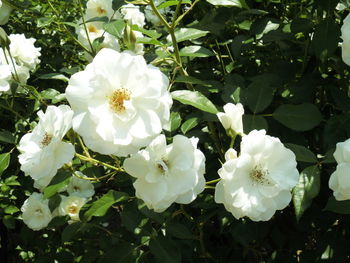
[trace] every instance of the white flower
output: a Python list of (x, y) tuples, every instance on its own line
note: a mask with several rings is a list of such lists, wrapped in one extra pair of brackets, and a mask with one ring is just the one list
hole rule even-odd
[[(100, 46), (102, 48), (110, 48), (118, 51), (120, 50), (120, 46), (117, 38), (116, 38), (112, 35), (106, 32), (103, 28), (103, 22), (99, 22), (98, 21), (94, 22), (90, 22), (86, 23), (86, 28), (88, 33), (88, 37), (85, 30), (84, 25), (80, 25), (76, 30), (77, 36), (78, 34), (78, 39), (80, 43), (90, 50), (91, 49), (89, 41), (90, 39), (91, 45), (94, 41), (94, 40), (98, 38), (103, 36), (104, 37), (103, 41)], [(91, 60), (91, 56), (87, 56), (88, 60)]]
[(112, 0), (90, 0), (87, 2), (86, 15), (87, 18), (100, 17), (107, 16), (105, 17), (111, 18), (114, 12), (112, 8)]
[(64, 196), (61, 196), (62, 198), (61, 202), (59, 206), (59, 214), (62, 216), (68, 215), (74, 221), (79, 221), (79, 213), (82, 206), (86, 203), (86, 199), (82, 197), (75, 195), (69, 195), (68, 197)]
[[(298, 182), (299, 174), (296, 168), (296, 162), (294, 153), (285, 147), (278, 138), (266, 135), (266, 130), (254, 130), (242, 138), (241, 147), (241, 152), (239, 158), (227, 158), (221, 169), (218, 172), (222, 180), (217, 184), (215, 192), (215, 201), (218, 203), (223, 203), (226, 209), (237, 219), (246, 216), (255, 221), (267, 221), (273, 216), (276, 210), (280, 210), (286, 207), (289, 203), (291, 199), (291, 190)], [(235, 155), (226, 155), (233, 157)]]
[(7, 23), (11, 12), (12, 10), (12, 8), (6, 4), (5, 3), (2, 3), (1, 7), (0, 5), (0, 25), (3, 25)]
[(217, 116), (225, 129), (227, 130), (230, 129), (239, 134), (243, 134), (243, 128), (242, 117), (244, 113), (244, 110), (242, 104), (238, 103), (238, 104), (227, 103), (223, 108), (224, 108), (224, 113), (222, 112), (217, 113)]
[(350, 65), (350, 15), (349, 13), (345, 19), (344, 18), (343, 24), (341, 28), (342, 35), (341, 36), (343, 40), (342, 47), (342, 58), (345, 64)]
[(336, 168), (335, 172), (333, 172), (329, 180), (329, 187), (334, 191), (333, 194), (338, 201), (346, 200), (350, 199), (350, 179), (349, 175), (350, 169), (350, 139), (340, 143), (337, 143), (336, 147), (336, 151), (334, 153), (334, 157), (338, 164)]
[(81, 135), (89, 148), (102, 154), (114, 154), (120, 156), (126, 156), (131, 153), (137, 152), (140, 148), (145, 146), (161, 132), (163, 124), (167, 122), (169, 118), (172, 101), (170, 94), (167, 90), (168, 80), (164, 74), (157, 68), (147, 64), (143, 57), (135, 56), (125, 52), (120, 53), (111, 49), (102, 49), (84, 71), (79, 72), (73, 75), (66, 90), (66, 96), (74, 112), (73, 129)]
[(28, 227), (34, 230), (39, 230), (46, 227), (52, 219), (52, 215), (48, 206), (48, 200), (44, 200), (42, 194), (36, 193), (32, 193), (30, 197), (26, 200), (25, 201), (21, 208), (23, 221)]
[(21, 165), (21, 170), (32, 177), (34, 180), (38, 180), (37, 187), (43, 188), (48, 184), (59, 168), (63, 166), (67, 162), (71, 161), (74, 156), (75, 152), (73, 145), (62, 141), (62, 139), (67, 132), (71, 127), (71, 121), (73, 114), (72, 110), (66, 105), (60, 105), (59, 107), (53, 106), (48, 106), (45, 114), (41, 111), (38, 112), (39, 122), (32, 132), (25, 135), (21, 138), (18, 149), (20, 150), (19, 161)]
[(11, 42), (10, 45), (10, 51), (12, 56), (16, 61), (19, 66), (25, 66), (30, 70), (34, 70), (35, 68), (40, 62), (39, 56), (42, 54), (40, 52), (41, 48), (34, 47), (34, 42), (37, 41), (33, 38), (26, 38), (24, 34), (12, 34), (8, 36)]
[(120, 13), (122, 14), (123, 19), (131, 23), (132, 24), (137, 25), (142, 28), (145, 24), (145, 17), (143, 13), (139, 10), (139, 7), (132, 4), (125, 4), (127, 5), (123, 5), (120, 9)]
[(10, 90), (10, 85), (9, 81), (12, 79), (11, 68), (9, 65), (5, 64), (0, 64), (0, 92), (6, 92)]
[[(94, 194), (95, 193), (93, 184), (88, 180), (81, 179), (75, 176), (73, 176), (67, 186), (67, 191), (70, 195), (75, 194), (73, 195), (79, 196), (84, 198), (88, 198), (93, 196)], [(76, 172), (79, 176), (83, 177), (87, 177), (84, 174), (78, 171)]]
[(164, 135), (158, 135), (150, 144), (146, 149), (140, 151), (124, 161), (124, 168), (130, 175), (137, 178), (133, 185), (136, 191), (136, 196), (144, 201), (148, 208), (153, 209), (157, 212), (161, 212), (168, 208), (174, 202), (184, 204), (188, 204), (194, 200), (198, 194), (204, 190), (205, 180), (203, 175), (205, 172), (205, 156), (197, 147), (198, 139), (194, 138), (188, 139), (187, 137), (180, 135), (175, 136), (172, 144), (166, 145), (166, 139)]

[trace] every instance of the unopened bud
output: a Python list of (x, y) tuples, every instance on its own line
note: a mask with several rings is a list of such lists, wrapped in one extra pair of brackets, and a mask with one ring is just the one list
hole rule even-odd
[(10, 44), (11, 42), (7, 34), (3, 29), (3, 28), (0, 27), (0, 46), (5, 49), (9, 49)]
[(124, 34), (123, 39), (124, 44), (126, 45), (129, 50), (133, 50), (135, 49), (136, 39), (137, 39), (135, 33), (132, 31), (131, 26), (130, 24), (126, 24), (126, 26), (124, 30)]

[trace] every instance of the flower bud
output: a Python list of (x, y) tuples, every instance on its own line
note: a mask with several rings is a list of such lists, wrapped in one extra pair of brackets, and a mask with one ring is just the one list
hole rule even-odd
[(3, 29), (3, 28), (0, 27), (0, 43), (1, 47), (5, 49), (9, 49), (9, 46), (11, 42), (7, 34)]
[(127, 23), (125, 28), (124, 31), (123, 41), (125, 45), (126, 45), (129, 50), (134, 50), (135, 48), (136, 40), (136, 36), (134, 32), (132, 31), (131, 26), (129, 23)]

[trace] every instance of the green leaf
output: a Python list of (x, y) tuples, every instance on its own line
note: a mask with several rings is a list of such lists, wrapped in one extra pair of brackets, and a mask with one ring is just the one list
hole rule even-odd
[(350, 200), (341, 201), (337, 201), (334, 197), (335, 196), (331, 196), (328, 200), (328, 201), (325, 208), (324, 209), (325, 211), (329, 211), (334, 212), (340, 214), (350, 214)]
[(14, 144), (16, 143), (16, 139), (12, 134), (11, 132), (7, 131), (1, 131), (0, 134), (0, 142), (6, 142), (4, 143)]
[(49, 185), (44, 189), (44, 198), (47, 199), (53, 196), (62, 189), (68, 184), (71, 177), (72, 177), (71, 173), (69, 173), (65, 171), (59, 171), (54, 177), (51, 181)]
[(252, 115), (246, 114), (244, 114), (243, 117), (243, 123), (244, 133), (248, 134), (250, 131), (255, 130), (253, 129), (259, 130), (263, 129), (268, 130), (268, 124), (265, 118), (261, 116)]
[[(193, 28), (182, 28), (178, 30), (175, 33), (176, 40), (178, 43), (181, 42), (188, 40), (194, 40), (204, 36), (208, 34), (209, 32), (210, 31), (205, 31)], [(167, 41), (170, 43), (172, 43), (170, 35), (167, 37)]]
[[(41, 75), (37, 78), (42, 79), (50, 79), (61, 80), (65, 82), (68, 82), (69, 81), (69, 77), (68, 79), (65, 75), (58, 73), (48, 73), (46, 74)], [(49, 88), (48, 90), (54, 90)], [(45, 89), (42, 93), (45, 91), (46, 91)]]
[(113, 190), (110, 190), (109, 192), (104, 195), (99, 199), (93, 203), (91, 207), (85, 212), (84, 217), (87, 221), (91, 219), (91, 217), (96, 216), (100, 217), (105, 215), (108, 210), (113, 204), (127, 200), (129, 198), (128, 194), (122, 192), (118, 192)]
[(182, 119), (181, 116), (178, 112), (171, 112), (170, 119), (170, 132), (172, 132), (176, 130), (180, 127)]
[[(167, 1), (162, 2), (159, 6), (157, 6), (158, 11), (160, 9), (161, 9), (171, 6), (173, 6), (178, 5), (179, 1), (171, 0), (169, 0)], [(184, 0), (180, 3), (183, 4), (191, 4), (191, 1), (189, 0)]]
[(123, 38), (123, 31), (126, 24), (125, 23), (123, 20), (118, 20), (104, 24), (104, 30), (114, 36), (118, 38)]
[(10, 160), (10, 153), (2, 153), (4, 154), (0, 154), (0, 175), (8, 168)]
[(181, 126), (181, 130), (183, 134), (185, 134), (189, 131), (195, 127), (199, 124), (200, 120), (198, 117), (195, 117), (191, 118), (185, 121)]
[(66, 227), (63, 231), (61, 236), (62, 242), (67, 242), (71, 240), (80, 230), (83, 225), (83, 223), (81, 222), (78, 222), (71, 224)]
[(181, 261), (181, 256), (180, 251), (174, 242), (173, 242), (169, 239), (162, 236), (157, 236), (159, 237), (153, 238), (151, 240), (149, 246), (151, 252), (155, 257), (157, 263), (165, 263), (163, 262), (170, 263), (180, 263)]
[(211, 4), (217, 6), (237, 7), (242, 8), (242, 7), (246, 8), (247, 6), (245, 2), (245, 0), (206, 0)]
[(175, 80), (175, 82), (184, 83), (196, 84), (205, 86), (209, 87), (213, 86), (212, 85), (206, 82), (190, 76), (178, 76)]
[(274, 118), (281, 123), (287, 127), (294, 130), (299, 131), (305, 131), (310, 130), (318, 125), (322, 120), (322, 116), (320, 112), (316, 106), (312, 104), (307, 103), (296, 105), (286, 104), (279, 106), (273, 114), (273, 118)]
[(2, 220), (3, 224), (9, 229), (14, 229), (15, 227), (15, 220), (13, 216), (9, 215), (5, 215)]
[(296, 156), (296, 160), (298, 161), (312, 163), (317, 163), (317, 158), (314, 153), (310, 151), (310, 150), (303, 146), (294, 144), (285, 144), (286, 147), (293, 151)]
[(4, 209), (4, 212), (7, 214), (11, 214), (11, 215), (21, 210), (18, 210), (20, 209), (15, 206), (11, 205), (10, 205), (8, 206)]
[(207, 57), (216, 55), (213, 52), (206, 48), (199, 46), (191, 45), (193, 46), (187, 46), (181, 49), (180, 52), (180, 56), (198, 57)]
[(320, 169), (316, 166), (309, 166), (302, 171), (300, 175), (298, 184), (294, 187), (293, 192), (293, 202), (296, 216), (297, 220), (299, 220), (308, 207), (312, 204), (312, 199), (316, 197), (320, 190)]
[(194, 239), (194, 237), (192, 233), (188, 227), (182, 224), (173, 222), (169, 222), (166, 227), (167, 236), (169, 234), (173, 236), (174, 237), (181, 239)]
[(218, 111), (215, 105), (201, 93), (197, 91), (179, 90), (171, 93), (172, 97), (176, 100), (186, 105), (190, 105), (203, 111), (215, 114), (219, 112)]
[(139, 25), (132, 25), (132, 30), (138, 31), (144, 34), (145, 35), (146, 35), (153, 39), (158, 39), (162, 34), (159, 33), (155, 30), (148, 30), (138, 26)]

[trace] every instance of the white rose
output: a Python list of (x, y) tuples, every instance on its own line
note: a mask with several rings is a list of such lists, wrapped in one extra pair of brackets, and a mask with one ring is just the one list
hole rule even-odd
[(82, 206), (86, 203), (86, 199), (82, 197), (75, 195), (69, 195), (68, 197), (66, 196), (61, 196), (62, 200), (59, 206), (59, 214), (62, 216), (68, 215), (73, 221), (78, 221), (80, 220), (79, 215), (80, 210)]
[(163, 124), (169, 120), (172, 98), (167, 90), (168, 80), (164, 74), (157, 68), (147, 64), (143, 57), (135, 56), (125, 52), (121, 53), (111, 49), (102, 49), (84, 71), (79, 72), (73, 75), (66, 90), (66, 96), (74, 112), (73, 129), (83, 137), (84, 141), (89, 148), (102, 154), (114, 154), (120, 156), (126, 156), (131, 153), (135, 153), (142, 147), (148, 145), (151, 140), (161, 132)]
[(111, 18), (114, 12), (114, 11), (112, 8), (112, 0), (90, 0), (87, 2), (86, 15), (87, 18), (100, 17), (107, 16), (105, 17)]
[(244, 113), (244, 110), (242, 104), (238, 103), (238, 104), (227, 103), (223, 108), (224, 108), (224, 113), (222, 112), (217, 113), (217, 116), (225, 129), (227, 130), (232, 129), (235, 133), (239, 134), (243, 134), (243, 128), (242, 117)]
[(26, 38), (24, 34), (10, 34), (9, 38), (11, 42), (10, 46), (10, 50), (12, 57), (16, 60), (17, 64), (21, 66), (25, 66), (30, 70), (34, 70), (35, 68), (40, 62), (39, 56), (41, 55), (40, 51), (41, 49), (34, 46), (34, 42), (37, 41), (33, 38)]
[(5, 3), (2, 3), (1, 7), (0, 5), (0, 25), (3, 25), (7, 23), (11, 12), (12, 10), (12, 8), (6, 4)]
[(350, 15), (349, 13), (345, 19), (344, 18), (343, 24), (341, 28), (341, 34), (342, 32), (341, 38), (343, 39), (342, 48), (342, 58), (345, 64), (350, 65)]
[(124, 169), (132, 176), (137, 178), (133, 185), (136, 191), (136, 196), (144, 201), (148, 208), (157, 212), (161, 212), (168, 208), (174, 202), (184, 204), (188, 204), (194, 200), (198, 194), (204, 190), (205, 180), (203, 175), (205, 172), (205, 156), (197, 147), (198, 139), (193, 138), (189, 139), (187, 137), (180, 135), (175, 136), (172, 144), (166, 145), (166, 139), (164, 135), (158, 135), (150, 144), (146, 149), (140, 151), (124, 161)]
[(239, 158), (228, 158), (221, 168), (218, 172), (222, 180), (217, 184), (215, 192), (215, 201), (218, 203), (223, 203), (226, 209), (233, 214), (236, 219), (246, 216), (254, 221), (267, 221), (273, 216), (276, 210), (280, 210), (286, 207), (289, 203), (291, 199), (291, 190), (298, 182), (299, 174), (296, 168), (296, 162), (294, 153), (285, 147), (278, 138), (272, 137), (267, 135), (265, 130), (254, 130), (242, 138), (241, 147), (241, 152)]
[(44, 200), (42, 194), (36, 193), (32, 193), (30, 197), (25, 201), (21, 208), (23, 221), (28, 227), (34, 230), (39, 230), (46, 227), (52, 219), (52, 215), (48, 206), (48, 200)]
[(18, 149), (22, 153), (18, 156), (21, 166), (21, 170), (32, 177), (35, 180), (39, 180), (37, 186), (41, 189), (47, 185), (56, 173), (58, 169), (62, 167), (65, 163), (71, 161), (74, 156), (75, 152), (73, 145), (62, 141), (63, 137), (71, 127), (71, 122), (73, 114), (72, 110), (66, 105), (60, 105), (59, 107), (53, 106), (48, 106), (45, 114), (41, 111), (38, 112), (39, 122), (32, 132), (25, 135), (21, 138)]
[(343, 142), (337, 143), (335, 152), (334, 153), (334, 157), (338, 164), (335, 171), (331, 175), (329, 182), (329, 187), (334, 191), (333, 194), (338, 201), (350, 199), (350, 182), (349, 178), (350, 164), (350, 139)]
[[(69, 184), (67, 186), (67, 192), (71, 195), (75, 194), (74, 195), (86, 198), (92, 197), (94, 194), (95, 193), (93, 183), (92, 185), (91, 181), (82, 179), (75, 176), (73, 176), (70, 180)], [(84, 174), (78, 171), (76, 172), (79, 176), (83, 177), (87, 177)]]

